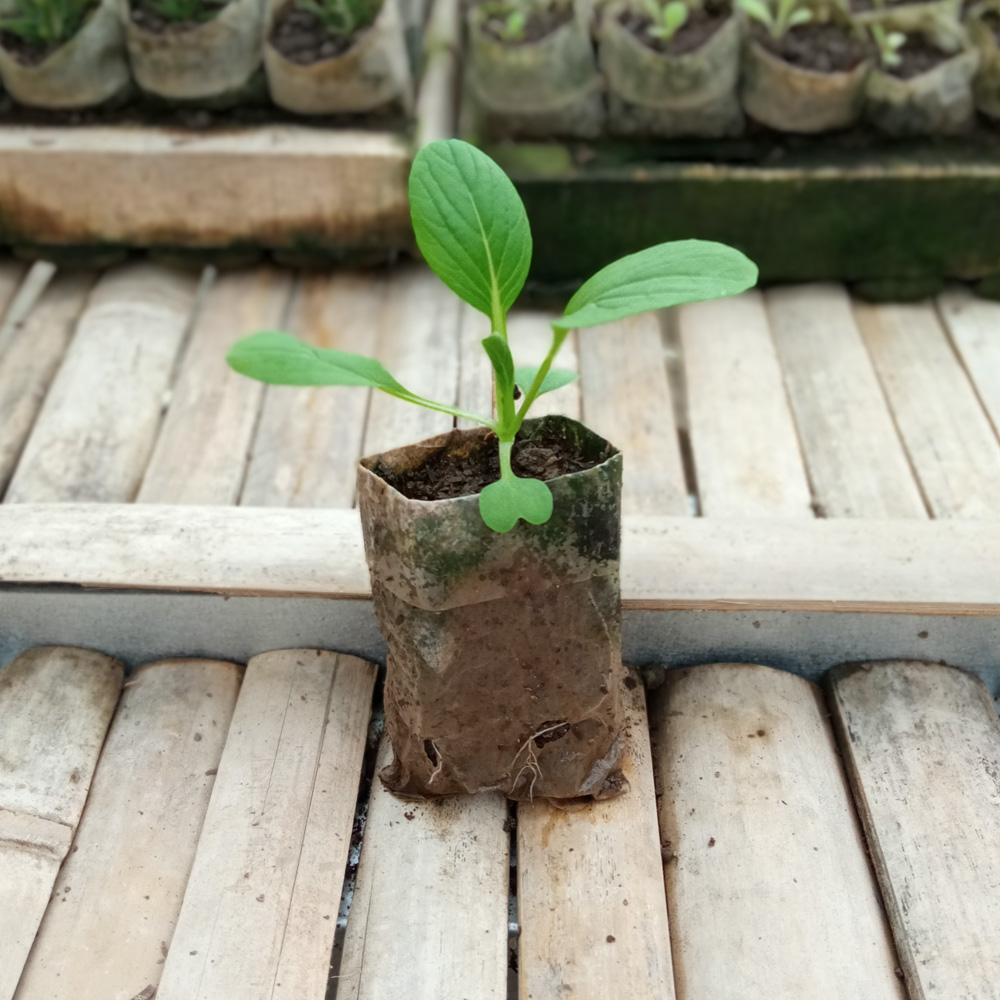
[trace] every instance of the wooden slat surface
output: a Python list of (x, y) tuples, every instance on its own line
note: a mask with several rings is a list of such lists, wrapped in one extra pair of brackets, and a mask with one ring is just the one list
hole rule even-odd
[(988, 691), (979, 679), (952, 668), (913, 661), (852, 665), (834, 672), (832, 704), (849, 770), (912, 1000), (994, 1000), (1000, 996), (1000, 953), (996, 947), (1000, 922), (1000, 720)]
[(621, 769), (631, 788), (619, 798), (570, 809), (542, 801), (518, 806), (519, 996), (524, 1000), (546, 1000), (564, 995), (582, 1000), (674, 1000), (666, 899), (663, 884), (655, 794), (643, 688), (637, 673), (631, 672), (624, 695), (628, 703), (627, 742)]
[[(451, 797), (430, 802), (403, 802), (386, 791), (376, 776), (372, 792), (360, 865), (347, 929), (337, 993), (338, 1000), (387, 1000), (401, 996), (413, 1000), (506, 1000), (509, 835), (505, 830), (507, 813), (505, 801), (496, 793)], [(377, 760), (380, 767), (392, 761), (388, 740), (384, 740)]]
[(664, 691), (652, 710), (654, 752), (662, 794), (659, 810), (678, 1000), (741, 1000), (752, 995), (777, 1000), (844, 1000), (904, 1000), (891, 942), (822, 700), (815, 686), (794, 675), (748, 664), (716, 664), (668, 672)]
[[(308, 388), (268, 386), (240, 501), (245, 506), (314, 507), (351, 507), (355, 491), (355, 464), (359, 456), (371, 391), (360, 387), (330, 387)], [(314, 346), (372, 355), (385, 314), (386, 281), (364, 273), (340, 273), (333, 275), (314, 275), (304, 278), (292, 302), (287, 329)]]
[[(459, 368), (457, 405), (460, 409), (489, 417), (493, 415), (493, 375), (490, 363), (481, 342), (490, 332), (490, 321), (485, 315), (463, 302), (459, 308)], [(469, 429), (478, 425), (470, 420), (458, 419), (457, 426), (463, 429)]]
[(856, 317), (924, 496), (934, 517), (1000, 518), (1000, 443), (931, 305), (875, 305), (855, 304)]
[(98, 653), (79, 649), (43, 647), (24, 654), (0, 672), (0, 958), (0, 1000), (11, 1000), (61, 864), (81, 816), (102, 745), (115, 707), (123, 677), (122, 665)]
[(137, 498), (138, 502), (185, 504), (235, 504), (239, 497), (264, 389), (263, 384), (236, 374), (227, 367), (224, 356), (236, 341), (259, 330), (278, 329), (282, 323), (291, 288), (291, 274), (269, 268), (262, 268), (219, 276), (209, 290), (194, 327), (160, 432)]
[(850, 301), (842, 285), (804, 285), (771, 290), (766, 295), (768, 313), (818, 510), (824, 516), (834, 518), (922, 518), (927, 513), (853, 314)]
[[(551, 323), (558, 316), (554, 313), (530, 310), (517, 310), (510, 314), (508, 320), (508, 339), (516, 366), (541, 365), (551, 348), (553, 334)], [(581, 419), (581, 383), (577, 381), (552, 392), (538, 396), (528, 415), (535, 418), (553, 414), (562, 414), (577, 420)], [(563, 343), (552, 366), (580, 373), (580, 361), (576, 337), (571, 334)]]
[(939, 298), (938, 303), (941, 315), (954, 344), (977, 391), (979, 399), (990, 417), (995, 431), (1000, 435), (1000, 303), (976, 298), (968, 290), (952, 289)]
[[(256, 656), (248, 665), (177, 926), (157, 993), (158, 1000), (216, 1000), (234, 993), (248, 1000), (309, 995), (283, 992), (277, 973), (284, 968), (297, 983), (324, 982), (336, 919), (336, 903), (346, 863), (374, 680), (374, 667), (355, 658), (312, 650), (286, 650)], [(329, 945), (323, 967), (312, 967), (325, 946)], [(318, 849), (317, 839), (325, 841), (325, 853)]]
[(54, 278), (26, 319), (9, 330), (0, 353), (0, 497), (6, 488), (51, 383), (61, 363), (96, 276), (90, 272), (69, 272)]
[(197, 287), (197, 275), (170, 271), (147, 262), (107, 272), (93, 289), (62, 366), (53, 383), (23, 453), (6, 495), (7, 502), (88, 501), (122, 502), (134, 499), (155, 440), (165, 395), (192, 311)]
[(16, 1000), (126, 1000), (156, 988), (180, 908), (239, 688), (241, 667), (216, 661), (178, 660), (147, 665), (131, 675), (104, 747), (73, 850), (63, 867), (16, 994)]
[(677, 318), (686, 380), (689, 427), (701, 512), (708, 517), (812, 517), (811, 493), (761, 293), (751, 292), (733, 298), (685, 306), (678, 310)]
[(622, 506), (625, 513), (674, 515), (683, 516), (689, 512), (687, 491), (676, 428), (659, 319), (651, 313), (578, 333), (583, 394), (583, 421), (618, 447), (624, 454)]

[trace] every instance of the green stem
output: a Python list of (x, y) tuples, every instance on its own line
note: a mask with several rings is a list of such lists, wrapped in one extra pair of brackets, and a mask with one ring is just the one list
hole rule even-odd
[(513, 441), (506, 441), (500, 440), (499, 445), (500, 473), (500, 479), (512, 478), (516, 478), (512, 468), (511, 460)]
[(525, 396), (522, 404), (516, 415), (514, 429), (515, 436), (519, 429), (529, 409), (539, 394), (540, 389), (562, 344), (570, 331), (553, 326), (553, 343), (548, 353)]

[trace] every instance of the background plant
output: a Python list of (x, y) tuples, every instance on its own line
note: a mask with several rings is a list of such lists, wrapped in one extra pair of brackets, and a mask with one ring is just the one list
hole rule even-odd
[[(479, 509), (485, 523), (494, 531), (507, 532), (521, 519), (540, 525), (551, 517), (553, 502), (548, 485), (540, 480), (516, 477), (510, 461), (515, 438), (536, 397), (575, 380), (577, 374), (552, 368), (553, 360), (571, 330), (598, 326), (639, 313), (738, 293), (755, 284), (758, 270), (743, 254), (722, 244), (696, 240), (665, 243), (617, 260), (585, 282), (552, 326), (552, 344), (540, 366), (515, 367), (507, 336), (507, 316), (526, 280), (532, 256), (532, 238), (524, 206), (508, 176), (485, 154), (459, 139), (430, 142), (415, 157), (409, 184), (411, 215), (417, 243), (427, 263), (451, 290), (490, 319), (491, 332), (482, 342), (494, 370), (496, 417), (470, 413), (420, 396), (401, 385), (377, 360), (336, 350), (315, 348), (285, 333), (260, 332), (237, 343), (227, 357), (236, 371), (274, 385), (366, 385), (411, 403), (473, 421), (491, 429), (498, 438), (501, 478), (480, 492)], [(517, 386), (523, 394), (519, 401), (514, 397)]]
[(906, 36), (903, 32), (889, 31), (880, 23), (873, 23), (870, 27), (872, 38), (878, 50), (881, 64), (890, 69), (900, 65), (902, 61), (900, 50), (906, 42)]
[(370, 25), (375, 19), (380, 7), (378, 0), (298, 0), (295, 4), (296, 9), (307, 11), (316, 17), (330, 36), (338, 38), (345, 38)]
[(546, 0), (489, 0), (479, 6), (481, 13), (489, 24), (492, 31), (503, 41), (518, 43), (525, 41), (527, 24), (532, 16), (556, 5)]
[(0, 17), (0, 29), (20, 38), (29, 45), (38, 48), (43, 48), (64, 43), (76, 35), (94, 4), (94, 0), (13, 0), (11, 14)]
[(687, 4), (679, 0), (672, 0), (662, 5), (656, 0), (644, 0), (645, 10), (653, 23), (645, 29), (650, 36), (664, 42), (669, 42), (687, 21), (690, 13)]
[(779, 41), (794, 27), (813, 20), (813, 12), (805, 6), (804, 0), (778, 0), (774, 7), (761, 0), (735, 0), (735, 4), (751, 18), (764, 26), (774, 41)]
[(143, 0), (143, 6), (151, 10), (166, 21), (174, 23), (204, 22), (217, 15), (225, 3), (220, 0), (214, 0), (210, 3), (203, 0)]

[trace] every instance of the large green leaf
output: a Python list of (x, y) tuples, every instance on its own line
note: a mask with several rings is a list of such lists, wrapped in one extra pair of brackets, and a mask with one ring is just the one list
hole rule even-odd
[(588, 280), (571, 299), (564, 314), (554, 325), (566, 329), (591, 327), (641, 313), (680, 304), (724, 297), (742, 292), (757, 282), (758, 268), (742, 253), (721, 243), (696, 240), (688, 240), (662, 244), (622, 258), (604, 268)]
[(502, 328), (503, 318), (521, 291), (531, 262), (532, 239), (525, 209), (510, 179), (487, 155), (461, 140), (438, 140), (423, 147), (415, 157), (409, 181), (411, 216), (418, 246), (430, 267), (458, 296), (491, 318), (495, 330)]
[[(579, 373), (564, 369), (550, 368), (543, 380), (537, 394), (541, 395), (558, 389), (579, 379)], [(517, 385), (523, 392), (527, 393), (534, 381), (541, 366), (520, 366), (515, 369), (515, 380)]]
[(511, 352), (507, 341), (497, 333), (493, 333), (481, 342), (491, 362), (495, 374), (498, 394), (512, 397), (515, 383), (515, 372)]
[(238, 341), (228, 353), (227, 362), (235, 371), (268, 384), (307, 386), (342, 385), (369, 386), (396, 394), (400, 393), (409, 394), (377, 360), (348, 352), (313, 347), (288, 334), (279, 332), (261, 332)]
[(483, 488), (479, 500), (479, 508), (482, 519), (491, 530), (504, 534), (512, 529), (519, 518), (536, 525), (546, 523), (553, 513), (553, 497), (546, 482), (535, 479), (507, 476)]

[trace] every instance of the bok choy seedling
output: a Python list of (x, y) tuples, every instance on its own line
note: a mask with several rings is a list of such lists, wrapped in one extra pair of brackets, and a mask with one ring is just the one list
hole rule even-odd
[(313, 347), (283, 332), (260, 332), (235, 344), (227, 359), (235, 371), (270, 384), (309, 386), (351, 385), (372, 387), (410, 403), (477, 422), (497, 434), (501, 478), (483, 489), (478, 502), (485, 525), (497, 532), (509, 532), (520, 518), (536, 526), (549, 520), (554, 504), (546, 482), (514, 475), (510, 459), (516, 435), (537, 397), (572, 382), (577, 374), (551, 367), (555, 356), (571, 330), (595, 327), (643, 312), (736, 294), (755, 284), (758, 270), (741, 252), (719, 243), (691, 240), (661, 244), (613, 262), (584, 283), (552, 326), (552, 344), (541, 366), (516, 368), (507, 337), (507, 316), (527, 278), (532, 255), (532, 238), (525, 208), (510, 179), (486, 154), (458, 139), (430, 142), (415, 157), (409, 180), (411, 215), (417, 243), (427, 263), (451, 290), (490, 319), (491, 332), (482, 342), (493, 368), (497, 415), (474, 414), (422, 397), (403, 386), (375, 359), (341, 351)]

